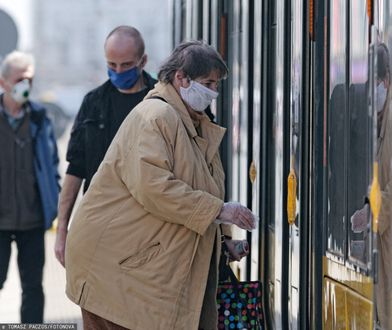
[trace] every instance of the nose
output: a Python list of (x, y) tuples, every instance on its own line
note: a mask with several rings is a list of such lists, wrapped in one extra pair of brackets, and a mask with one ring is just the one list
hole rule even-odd
[(127, 69), (120, 65), (118, 67), (117, 65), (116, 72), (117, 73), (121, 73), (127, 70)]
[(215, 92), (219, 91), (218, 90), (218, 83), (210, 83), (207, 87)]
[(116, 73), (122, 73), (124, 70), (120, 64), (117, 64), (113, 63), (110, 65), (110, 69)]
[(111, 69), (117, 73), (121, 73), (122, 72), (121, 68), (122, 67), (118, 65), (114, 65), (111, 67), (113, 68)]

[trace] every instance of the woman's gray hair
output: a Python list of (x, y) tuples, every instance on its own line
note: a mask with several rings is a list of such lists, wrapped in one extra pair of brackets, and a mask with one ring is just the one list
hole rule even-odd
[(218, 74), (220, 79), (225, 79), (228, 73), (228, 69), (220, 54), (211, 46), (201, 41), (188, 41), (190, 42), (185, 42), (176, 47), (168, 59), (164, 62), (159, 71), (158, 78), (161, 82), (167, 83), (171, 83), (173, 82), (176, 71), (181, 70), (191, 79), (207, 77), (211, 72), (216, 71)]
[(7, 78), (10, 74), (13, 68), (21, 68), (34, 67), (34, 59), (32, 55), (30, 54), (18, 51), (13, 51), (6, 56), (2, 62), (0, 68), (0, 77), (5, 78)]

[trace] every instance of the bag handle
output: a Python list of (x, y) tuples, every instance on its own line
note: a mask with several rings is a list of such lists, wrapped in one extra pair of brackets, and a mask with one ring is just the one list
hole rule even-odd
[(146, 99), (158, 99), (166, 103), (168, 102), (163, 98), (159, 96), (155, 95), (153, 96), (152, 96)]
[(222, 241), (222, 254), (220, 262), (220, 277), (224, 279), (224, 282), (226, 279), (230, 279), (230, 282), (236, 285), (238, 285), (239, 282), (231, 267), (229, 265), (229, 257), (230, 257), (228, 249), (224, 241)]

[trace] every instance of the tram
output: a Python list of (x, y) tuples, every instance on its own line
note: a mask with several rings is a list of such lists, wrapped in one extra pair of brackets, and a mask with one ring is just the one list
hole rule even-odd
[(390, 224), (392, 220), (391, 178), (392, 134), (389, 130), (390, 104), (390, 69), (392, 42), (392, 2), (385, 0), (171, 0), (172, 41), (174, 46), (184, 40), (201, 39), (215, 46), (228, 64), (230, 75), (222, 84), (219, 97), (213, 107), (217, 122), (228, 129), (221, 151), (227, 178), (227, 199), (240, 201), (252, 209), (260, 218), (258, 229), (250, 233), (236, 232), (238, 238), (246, 237), (251, 244), (250, 257), (234, 266), (241, 279), (261, 280), (264, 292), (263, 302), (267, 329), (392, 329), (392, 240)]

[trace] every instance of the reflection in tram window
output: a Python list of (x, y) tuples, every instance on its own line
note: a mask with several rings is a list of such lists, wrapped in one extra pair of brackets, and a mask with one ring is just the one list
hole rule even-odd
[[(349, 67), (350, 83), (348, 95), (349, 99), (349, 123), (348, 146), (347, 173), (347, 204), (348, 226), (348, 256), (350, 261), (358, 265), (363, 269), (367, 269), (367, 263), (369, 259), (369, 244), (370, 238), (369, 234), (370, 226), (368, 226), (369, 220), (368, 213), (369, 207), (366, 203), (370, 181), (370, 171), (369, 171), (372, 155), (369, 149), (369, 144), (371, 132), (370, 118), (368, 115), (368, 51), (369, 37), (367, 31), (369, 24), (367, 12), (366, 2), (356, 1), (352, 1), (352, 7), (350, 11), (350, 39), (354, 41), (349, 44)], [(351, 221), (358, 211), (363, 221), (356, 224)]]
[(345, 182), (345, 149), (346, 145), (345, 136), (345, 121), (347, 109), (346, 104), (346, 87), (347, 73), (346, 64), (347, 52), (346, 48), (347, 40), (345, 32), (345, 26), (347, 26), (347, 4), (343, 1), (330, 1), (331, 20), (330, 33), (330, 45), (329, 85), (330, 97), (328, 111), (328, 124), (329, 128), (328, 151), (328, 202), (327, 245), (328, 251), (342, 259), (345, 257), (346, 247), (346, 236), (345, 191), (346, 187)]
[(368, 84), (366, 82), (351, 85), (349, 90), (350, 106), (350, 125), (348, 161), (348, 169), (347, 173), (348, 181), (348, 199), (347, 203), (349, 223), (349, 250), (349, 255), (352, 261), (359, 263), (365, 268), (368, 257), (369, 232), (370, 228), (368, 224), (369, 220), (369, 208), (366, 197), (368, 192), (369, 180), (369, 160), (370, 156), (368, 148), (369, 134), (369, 121), (367, 105)]
[(345, 219), (345, 170), (345, 123), (346, 101), (346, 91), (345, 84), (337, 84), (332, 93), (329, 105), (329, 148), (328, 152), (329, 158), (328, 189), (328, 200), (329, 204), (328, 223), (328, 250), (338, 256), (344, 259), (345, 253), (346, 240)]
[(390, 54), (385, 44), (380, 44), (377, 49), (377, 76), (376, 99), (377, 121), (377, 133), (378, 137), (377, 144), (377, 153), (376, 157), (379, 164), (379, 180), (382, 197), (381, 211), (379, 218), (378, 237), (379, 261), (378, 284), (376, 288), (377, 306), (377, 315), (382, 328), (385, 329), (392, 329), (392, 251), (391, 247), (392, 243), (391, 223), (392, 213), (392, 169), (391, 165), (392, 151), (392, 119), (390, 94)]

